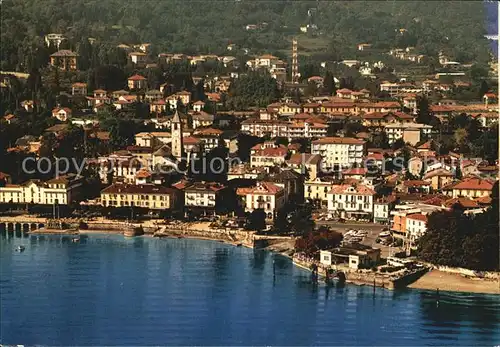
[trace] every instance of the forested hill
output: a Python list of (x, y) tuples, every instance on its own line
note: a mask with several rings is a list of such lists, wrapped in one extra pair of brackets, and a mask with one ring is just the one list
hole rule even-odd
[[(375, 48), (388, 49), (392, 47), (415, 46), (420, 53), (435, 56), (441, 48), (452, 58), (464, 62), (488, 59), (488, 45), (484, 37), (486, 12), (481, 1), (329, 1), (266, 1), (244, 0), (237, 1), (137, 0), (2, 0), (1, 5), (1, 62), (4, 68), (9, 67), (19, 56), (27, 53), (34, 45), (42, 44), (42, 35), (49, 33), (62, 33), (68, 36), (73, 45), (88, 37), (93, 37), (102, 43), (127, 43), (152, 42), (155, 52), (222, 53), (230, 42), (248, 48), (255, 53), (280, 51), (290, 47), (289, 38), (300, 33), (299, 27), (309, 24), (318, 28), (314, 35), (326, 43), (320, 51), (334, 58), (347, 58), (356, 53), (356, 43), (371, 42)], [(246, 30), (247, 24), (254, 24), (259, 27), (254, 30)], [(406, 29), (404, 36), (399, 29)]]

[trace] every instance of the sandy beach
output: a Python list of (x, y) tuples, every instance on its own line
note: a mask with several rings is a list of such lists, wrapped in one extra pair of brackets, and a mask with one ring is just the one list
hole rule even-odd
[(409, 288), (436, 290), (437, 288), (441, 291), (445, 291), (468, 292), (477, 293), (500, 294), (500, 282), (489, 280), (467, 278), (460, 275), (440, 271), (436, 270), (432, 270), (410, 285)]

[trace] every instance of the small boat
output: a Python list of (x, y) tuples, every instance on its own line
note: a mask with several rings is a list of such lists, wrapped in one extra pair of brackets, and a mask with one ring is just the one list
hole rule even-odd
[(236, 243), (236, 247), (242, 247), (242, 243), (238, 243), (237, 245)]
[(18, 252), (22, 252), (26, 249), (25, 248), (24, 246), (20, 246), (16, 247), (15, 251)]
[(79, 243), (80, 239), (78, 238), (74, 238), (70, 241), (73, 243)]
[(176, 237), (179, 239), (183, 239), (185, 237), (181, 236)]

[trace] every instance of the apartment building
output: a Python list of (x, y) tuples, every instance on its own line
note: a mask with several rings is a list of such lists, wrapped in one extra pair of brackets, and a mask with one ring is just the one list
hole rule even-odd
[(67, 205), (78, 200), (83, 188), (83, 177), (72, 174), (62, 176), (46, 181), (33, 179), (17, 185), (13, 184), (7, 184), (0, 188), (0, 203), (39, 204), (54, 204)]
[(262, 209), (265, 211), (267, 220), (273, 220), (277, 213), (277, 211), (283, 207), (286, 201), (284, 188), (270, 182), (258, 182), (255, 187), (245, 188), (237, 188), (237, 195), (242, 197), (246, 213), (247, 212), (252, 212), (256, 209)]
[(327, 195), (328, 207), (328, 212), (331, 218), (339, 217), (344, 218), (365, 219), (372, 220), (373, 216), (373, 204), (375, 193), (373, 189), (365, 185), (357, 184), (343, 184), (334, 187)]
[(184, 188), (184, 198), (185, 206), (189, 208), (199, 208), (207, 210), (211, 210), (215, 211), (216, 205), (221, 203), (223, 191), (227, 188), (221, 184), (210, 182), (197, 182)]
[(274, 143), (267, 143), (263, 144), (259, 144), (251, 148), (250, 155), (250, 163), (252, 168), (264, 166), (265, 167), (271, 167), (285, 163), (285, 158), (288, 154), (288, 150), (286, 147), (274, 145)]
[(127, 184), (117, 183), (109, 186), (101, 191), (101, 205), (108, 207), (130, 207), (134, 206), (157, 210), (174, 209), (177, 205), (178, 195), (178, 191), (175, 189), (153, 184)]
[(346, 168), (352, 167), (355, 164), (361, 164), (366, 150), (366, 145), (365, 141), (359, 139), (346, 137), (323, 137), (323, 138), (313, 141), (311, 147), (311, 154), (321, 155), (323, 159), (323, 167), (327, 169)]

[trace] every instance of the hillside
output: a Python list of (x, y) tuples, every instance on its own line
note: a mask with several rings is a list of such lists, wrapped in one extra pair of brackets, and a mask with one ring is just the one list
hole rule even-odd
[[(252, 53), (271, 52), (282, 52), (289, 49), (291, 36), (300, 34), (300, 27), (308, 24), (317, 26), (317, 30), (304, 34), (313, 46), (304, 46), (308, 54), (325, 54), (334, 59), (351, 58), (357, 54), (356, 45), (362, 42), (372, 43), (375, 49), (386, 50), (392, 47), (415, 46), (420, 53), (434, 57), (441, 48), (455, 60), (466, 62), (488, 60), (488, 42), (483, 36), (486, 32), (486, 13), (482, 2), (418, 1), (331, 2), (259, 1), (244, 0), (236, 1), (205, 1), (159, 0), (137, 1), (109, 0), (4, 0), (1, 4), (1, 44), (0, 60), (3, 69), (11, 68), (35, 45), (42, 44), (44, 34), (55, 32), (67, 34), (73, 45), (87, 37), (93, 37), (102, 43), (127, 43), (152, 42), (155, 52), (170, 51), (189, 53), (223, 53), (229, 43), (234, 43), (241, 47), (250, 48)], [(258, 27), (254, 30), (245, 30), (250, 23)]]

